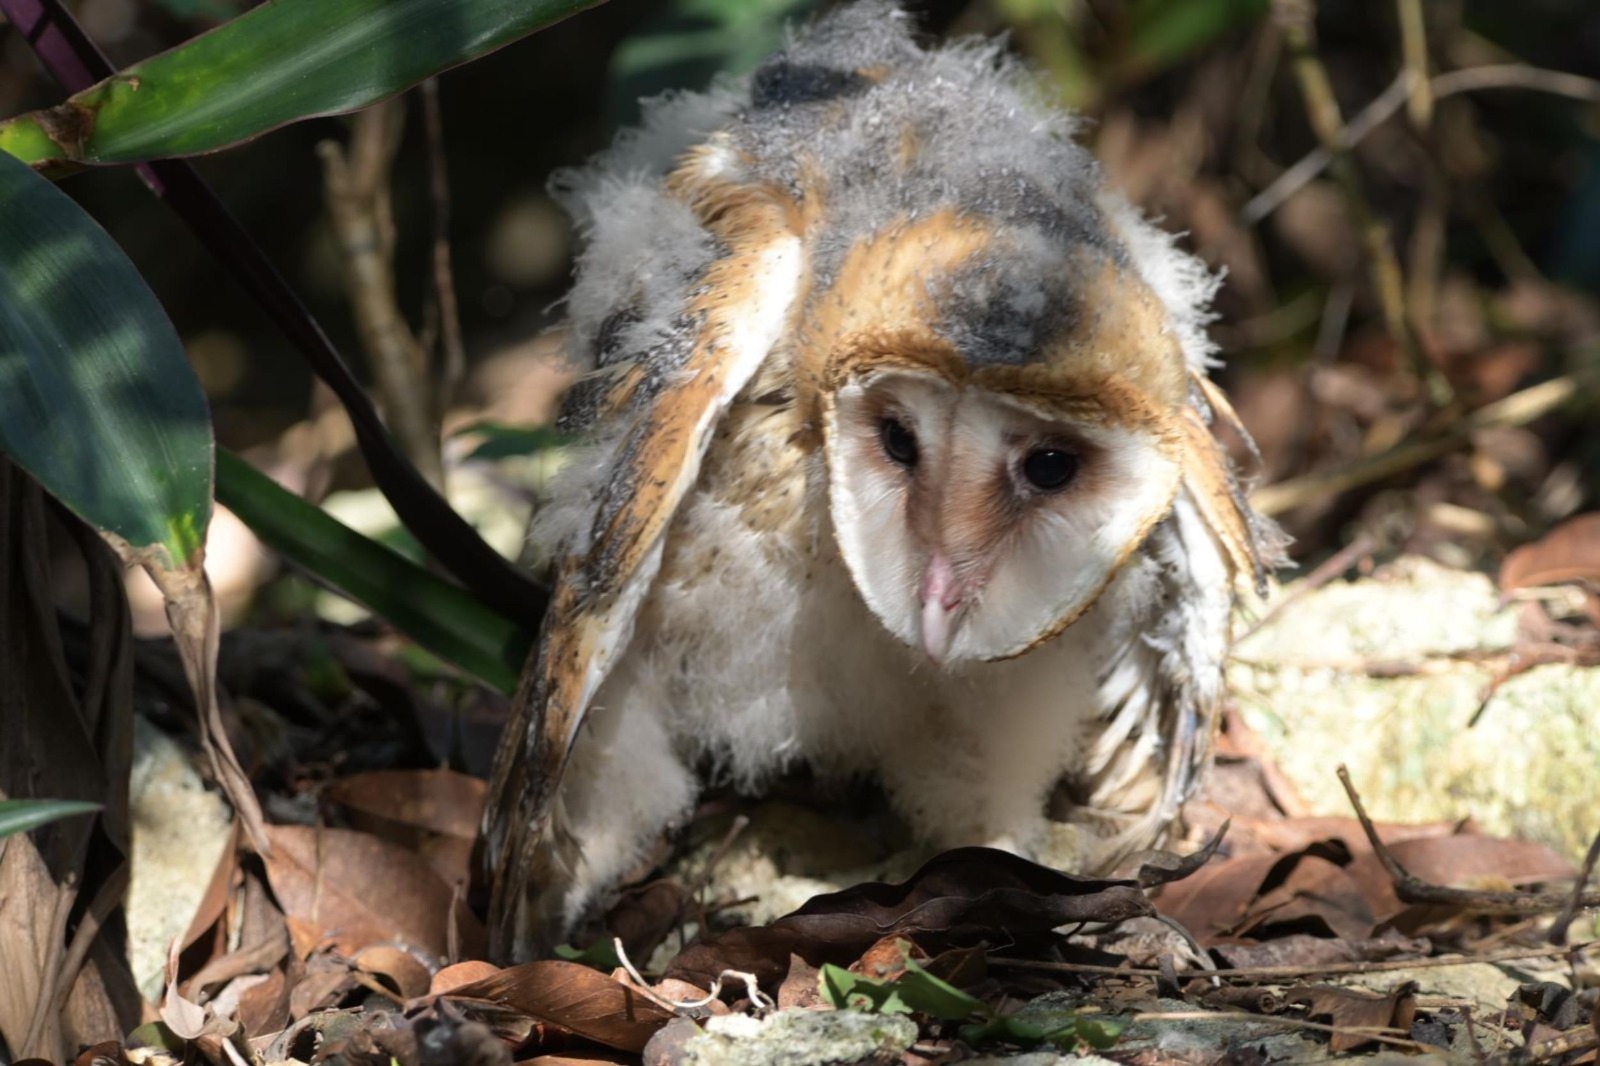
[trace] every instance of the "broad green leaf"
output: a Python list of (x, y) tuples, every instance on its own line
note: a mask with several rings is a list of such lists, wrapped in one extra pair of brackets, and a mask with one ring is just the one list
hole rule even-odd
[(453, 433), (452, 437), (478, 436), (483, 439), (465, 456), (469, 460), (491, 460), (529, 456), (561, 446), (568, 439), (551, 427), (532, 427), (481, 420), (462, 427)]
[(0, 800), (0, 839), (33, 829), (59, 819), (100, 810), (101, 804), (83, 801), (31, 799)]
[(832, 964), (825, 964), (818, 973), (819, 990), (823, 998), (837, 1009), (849, 1008), (874, 1013), (918, 1013), (946, 1021), (964, 1021), (976, 1015), (988, 1015), (988, 1009), (982, 1002), (928, 972), (909, 955), (909, 944), (902, 941), (906, 970), (894, 979), (879, 979), (858, 974)]
[(1101, 1015), (1086, 1016), (1052, 995), (1025, 1004), (1014, 1013), (979, 1024), (964, 1026), (960, 1032), (962, 1041), (975, 1046), (999, 1042), (1027, 1048), (1049, 1045), (1068, 1051), (1085, 1046), (1101, 1050), (1113, 1046), (1125, 1027), (1120, 1021)]
[(594, 4), (600, 0), (271, 0), (177, 47), (135, 65), (49, 109), (24, 115), (0, 125), (0, 148), (34, 164), (47, 160), (115, 164), (215, 151), (300, 119), (356, 110), (397, 93), (434, 74), (477, 57)]
[(588, 946), (582, 949), (566, 944), (556, 946), (554, 952), (559, 958), (580, 963), (605, 973), (609, 973), (621, 966), (622, 962), (617, 952), (615, 940), (605, 935), (596, 939)]
[(161, 566), (176, 567), (193, 562), (202, 547), (211, 512), (212, 438), (207, 404), (177, 335), (152, 292), (114, 241), (71, 199), (25, 165), (0, 152), (0, 448), (82, 519), (123, 541)]
[(355, 531), (288, 490), (226, 450), (218, 450), (217, 499), (250, 527), (264, 542), (317, 579), (389, 621), (425, 649), (506, 693), (514, 689), (534, 635), (475, 600), (466, 592), (388, 548)]
[(674, 88), (701, 89), (718, 73), (745, 74), (783, 42), (785, 25), (797, 22), (822, 6), (820, 0), (670, 0), (660, 6), (614, 52), (609, 73), (609, 112), (614, 125), (629, 125), (638, 119), (638, 101)]

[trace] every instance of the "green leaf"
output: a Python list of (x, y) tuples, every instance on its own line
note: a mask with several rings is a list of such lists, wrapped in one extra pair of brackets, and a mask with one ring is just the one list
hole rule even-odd
[(553, 428), (514, 425), (487, 420), (481, 420), (462, 427), (453, 433), (452, 437), (476, 436), (483, 438), (465, 458), (469, 460), (492, 460), (528, 456), (559, 447), (567, 442), (567, 438)]
[(1101, 1049), (1113, 1046), (1125, 1027), (1117, 1020), (1096, 1015), (1091, 1017), (1080, 1014), (1050, 996), (1024, 1005), (1015, 1013), (961, 1029), (961, 1040), (974, 1047), (997, 1042), (1027, 1048), (1049, 1045), (1069, 1051), (1082, 1046)]
[(982, 1002), (928, 972), (909, 955), (909, 943), (901, 941), (906, 970), (894, 979), (871, 978), (831, 964), (824, 964), (818, 975), (820, 993), (826, 1001), (837, 1009), (849, 1008), (874, 1013), (898, 1014), (917, 1013), (947, 1021), (964, 1021), (976, 1015), (988, 1015), (988, 1008)]
[(819, 989), (824, 999), (836, 1009), (852, 1009), (867, 1013), (894, 1014), (909, 1014), (913, 1009), (899, 996), (897, 985), (893, 982), (870, 978), (831, 964), (824, 964), (818, 975)]
[(177, 335), (152, 292), (114, 241), (74, 201), (23, 164), (0, 152), (0, 448), (78, 516), (166, 567), (185, 566), (199, 557), (211, 513), (212, 439), (207, 403)]
[(322, 582), (384, 618), (431, 653), (506, 693), (513, 691), (534, 636), (455, 586), (392, 550), (355, 531), (281, 486), (232, 453), (218, 450), (217, 499), (250, 527), (265, 543)]
[(554, 953), (560, 958), (585, 965), (608, 974), (622, 965), (614, 939), (608, 936), (603, 936), (596, 939), (585, 948), (580, 949), (568, 944), (559, 945), (554, 948)]
[(0, 839), (41, 826), (66, 817), (94, 812), (102, 809), (100, 804), (82, 801), (27, 799), (0, 800)]
[(401, 91), (434, 74), (477, 57), (590, 6), (599, 0), (271, 0), (173, 49), (135, 65), (49, 109), (21, 116), (0, 126), (0, 148), (30, 162), (52, 160), (106, 165), (215, 151), (300, 119), (360, 109)]

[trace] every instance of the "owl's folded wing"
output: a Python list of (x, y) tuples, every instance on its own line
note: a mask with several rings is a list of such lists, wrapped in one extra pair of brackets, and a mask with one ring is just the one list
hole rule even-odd
[(647, 354), (611, 381), (599, 401), (603, 419), (625, 426), (599, 492), (591, 533), (561, 561), (540, 647), (526, 670), (495, 763), (483, 843), (491, 885), (490, 919), (494, 953), (504, 955), (537, 939), (540, 915), (529, 912), (529, 896), (549, 886), (551, 807), (589, 704), (632, 636), (636, 614), (656, 577), (668, 524), (699, 474), (701, 462), (722, 415), (787, 330), (803, 273), (803, 250), (793, 222), (793, 204), (775, 190), (732, 182), (702, 157), (693, 157), (672, 178), (671, 189), (691, 206), (727, 251), (697, 278), (677, 320), (687, 326), (687, 351), (656, 361)]

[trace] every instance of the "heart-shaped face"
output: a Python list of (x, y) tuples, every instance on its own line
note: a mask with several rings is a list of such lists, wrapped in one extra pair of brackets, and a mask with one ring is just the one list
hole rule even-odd
[(955, 384), (934, 370), (897, 369), (861, 376), (836, 390), (824, 414), (831, 511), (837, 542), (861, 597), (890, 632), (937, 662), (1001, 659), (1018, 655), (1059, 633), (1089, 609), (1152, 527), (1170, 511), (1181, 469), (1167, 438), (1141, 427), (1119, 424), (1087, 408), (1059, 410), (969, 383)]

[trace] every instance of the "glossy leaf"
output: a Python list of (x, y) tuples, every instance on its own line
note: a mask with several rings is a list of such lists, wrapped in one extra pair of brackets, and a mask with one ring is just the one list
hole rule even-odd
[(487, 607), (460, 589), (387, 547), (359, 533), (273, 481), (230, 452), (218, 450), (217, 498), (251, 528), (265, 543), (323, 583), (379, 615), (433, 654), (503, 691), (512, 692), (533, 639), (531, 633)]
[(176, 333), (152, 292), (114, 241), (70, 198), (20, 162), (0, 153), (0, 357), (0, 447), (58, 499), (93, 526), (120, 539), (159, 566), (176, 567), (197, 559), (211, 514), (212, 439), (207, 404)]
[(0, 800), (0, 839), (36, 828), (54, 821), (71, 816), (95, 812), (101, 809), (101, 804), (83, 801), (31, 799)]
[(590, 6), (599, 0), (273, 0), (177, 47), (131, 67), (69, 98), (62, 105), (18, 117), (0, 126), (0, 148), (32, 163), (48, 160), (114, 164), (215, 151), (300, 119), (357, 110), (401, 91), (434, 74), (477, 57)]

